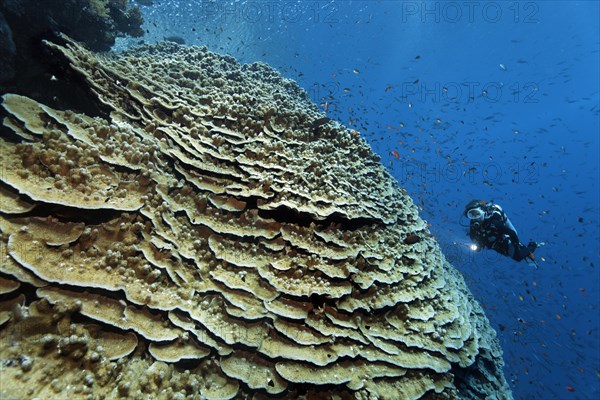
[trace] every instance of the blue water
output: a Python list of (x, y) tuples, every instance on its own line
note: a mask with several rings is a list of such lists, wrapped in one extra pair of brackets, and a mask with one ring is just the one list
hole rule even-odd
[[(492, 324), (497, 331), (505, 353), (506, 373), (516, 399), (600, 399), (600, 346), (599, 325), (600, 277), (599, 188), (600, 117), (599, 96), (599, 6), (597, 1), (458, 2), (384, 1), (179, 1), (155, 0), (153, 6), (143, 8), (147, 32), (144, 40), (154, 42), (171, 35), (181, 36), (188, 44), (207, 45), (211, 50), (232, 55), (243, 62), (263, 61), (279, 69), (282, 74), (299, 82), (330, 117), (355, 129), (366, 138), (399, 183), (409, 191), (449, 259), (463, 273), (473, 294), (483, 305)], [(537, 252), (538, 270), (490, 252), (472, 253), (460, 211), (473, 198), (492, 200), (503, 206), (524, 241), (544, 241), (548, 244)]]

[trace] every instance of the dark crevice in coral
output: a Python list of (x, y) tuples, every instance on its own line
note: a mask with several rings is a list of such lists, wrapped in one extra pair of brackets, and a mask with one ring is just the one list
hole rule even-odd
[[(100, 321), (79, 313), (80, 312), (71, 312), (70, 315), (71, 322), (84, 325), (92, 324), (100, 326), (102, 328), (102, 332), (108, 332), (118, 334), (123, 334), (124, 330), (114, 326), (103, 321)], [(138, 339), (143, 341), (143, 337), (139, 336)], [(56, 304), (49, 303), (53, 305), (52, 306), (56, 307)]]
[(182, 372), (188, 371), (192, 371), (199, 367), (202, 364), (203, 360), (197, 359), (184, 359), (177, 362), (173, 363), (173, 365), (177, 371)]
[[(309, 296), (309, 301), (315, 309), (322, 309), (325, 304), (327, 304), (328, 299), (330, 301), (332, 300), (323, 295), (313, 294)], [(338, 299), (333, 299), (336, 300)]]
[(246, 209), (257, 209), (257, 205), (258, 199), (257, 197), (248, 197), (246, 198), (240, 199), (246, 202)]
[[(351, 399), (355, 399), (354, 392), (350, 391), (345, 385), (335, 385), (331, 384), (325, 385), (309, 385), (302, 383), (288, 383), (287, 393), (292, 393), (289, 398), (297, 398), (318, 399), (316, 400), (324, 399), (337, 398), (345, 400)], [(326, 397), (328, 392), (336, 395), (331, 397)], [(309, 392), (320, 392), (316, 395)]]
[(380, 223), (379, 220), (367, 218), (359, 218), (349, 219), (341, 214), (336, 212), (326, 217), (318, 219), (306, 212), (301, 212), (284, 206), (280, 206), (272, 210), (259, 209), (259, 216), (265, 219), (272, 219), (281, 223), (287, 223), (309, 228), (312, 222), (318, 226), (326, 227), (332, 224), (339, 224), (341, 231), (352, 231), (360, 229), (370, 225)]
[[(194, 183), (187, 181), (182, 174), (175, 170), (174, 165), (177, 163), (183, 166), (192, 177), (196, 177), (201, 181), (204, 176), (206, 177), (223, 180), (223, 179), (239, 183), (244, 183), (241, 179), (232, 175), (224, 173), (219, 173), (212, 171), (203, 170), (182, 161), (172, 156), (168, 157), (163, 158), (171, 168), (173, 174), (177, 176), (179, 180), (183, 179), (196, 189), (197, 189)], [(177, 146), (181, 152), (192, 157), (195, 157), (190, 154), (182, 147), (177, 143), (173, 143), (173, 139), (167, 139), (171, 142), (171, 146)], [(213, 163), (214, 159), (210, 159), (209, 165), (218, 165), (218, 163)], [(239, 197), (240, 200), (246, 200), (246, 198)]]
[[(11, 129), (0, 126), (0, 137), (5, 140), (12, 143), (19, 143), (23, 141), (23, 138), (12, 131)], [(4, 118), (7, 114), (5, 109), (1, 107), (0, 108), (0, 121), (4, 119)]]
[[(40, 217), (45, 218), (50, 216), (57, 219), (60, 223), (75, 222), (83, 222), (87, 225), (99, 225), (104, 224), (120, 216), (124, 211), (108, 209), (84, 209), (76, 208), (55, 204), (36, 202), (36, 207), (32, 210), (23, 214), (6, 216), (9, 220), (12, 218)], [(20, 195), (31, 202), (25, 195)]]
[[(494, 377), (499, 376), (496, 370), (496, 366), (491, 363), (489, 359), (479, 354), (471, 365), (467, 367), (461, 367), (453, 363), (451, 371), (454, 376), (454, 383), (462, 399), (476, 399), (485, 398), (489, 392), (485, 391), (492, 387), (496, 387), (500, 386), (498, 382), (490, 382), (488, 378), (490, 376)], [(488, 377), (481, 372), (488, 371)]]
[[(0, 295), (0, 302), (10, 301), (11, 300), (22, 294), (25, 296), (25, 305), (29, 305), (36, 297), (35, 292), (37, 288), (30, 284), (25, 282), (23, 282), (9, 274), (4, 274), (6, 273), (0, 271), (0, 277), (13, 281), (19, 281), (21, 285), (17, 290), (12, 292), (6, 293)], [(4, 246), (4, 244), (1, 245)]]

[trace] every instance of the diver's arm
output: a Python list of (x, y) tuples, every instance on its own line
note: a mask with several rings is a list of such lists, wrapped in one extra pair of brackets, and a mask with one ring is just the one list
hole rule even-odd
[(518, 236), (518, 234), (516, 230), (510, 220), (505, 214), (505, 224), (508, 230), (515, 232), (513, 233)]
[(502, 226), (502, 231), (507, 234), (510, 238), (511, 241), (515, 247), (518, 247), (520, 243), (516, 229), (514, 227), (510, 221), (507, 217), (504, 218), (506, 218), (503, 225)]

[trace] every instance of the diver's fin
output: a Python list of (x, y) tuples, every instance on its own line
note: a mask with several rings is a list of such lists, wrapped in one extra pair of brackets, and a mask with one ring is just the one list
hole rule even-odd
[(526, 262), (530, 265), (534, 266), (535, 269), (538, 269), (538, 265), (536, 261), (535, 262), (535, 257), (533, 253), (531, 253), (526, 257), (525, 258)]

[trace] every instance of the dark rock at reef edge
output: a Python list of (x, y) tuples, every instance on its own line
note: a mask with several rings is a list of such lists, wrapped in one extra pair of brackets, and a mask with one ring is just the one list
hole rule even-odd
[(0, 11), (0, 81), (5, 81), (13, 78), (15, 74), (15, 66), (14, 66), (16, 54), (16, 47), (13, 39), (12, 32), (3, 14)]

